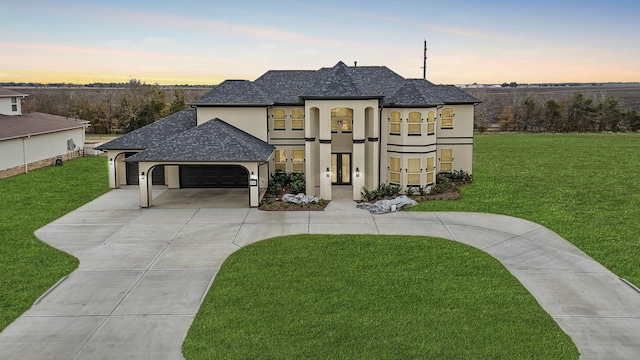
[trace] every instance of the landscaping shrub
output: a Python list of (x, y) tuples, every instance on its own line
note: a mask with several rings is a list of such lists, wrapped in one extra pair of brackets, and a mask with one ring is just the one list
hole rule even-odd
[[(455, 170), (452, 172), (441, 172), (437, 175), (441, 175), (449, 180), (455, 184), (458, 185), (468, 184), (472, 182), (473, 178), (472, 175), (463, 170)], [(437, 182), (439, 181), (438, 179)]]

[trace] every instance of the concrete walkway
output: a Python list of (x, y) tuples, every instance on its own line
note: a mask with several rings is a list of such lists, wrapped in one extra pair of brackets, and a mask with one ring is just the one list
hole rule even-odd
[(324, 212), (264, 212), (254, 209), (139, 209), (137, 189), (113, 191), (36, 231), (39, 239), (80, 258), (80, 267), (41, 297), (32, 307), (0, 334), (0, 359), (181, 359), (181, 344), (218, 269), (228, 255), (244, 246), (262, 239), (287, 234), (320, 233), (401, 234), (434, 236), (454, 240), (479, 248), (497, 258), (518, 278), (577, 345), (584, 359), (640, 359), (640, 293), (552, 231), (532, 222), (506, 216), (476, 213), (428, 213), (406, 212), (376, 216), (355, 208), (353, 202), (332, 202)]

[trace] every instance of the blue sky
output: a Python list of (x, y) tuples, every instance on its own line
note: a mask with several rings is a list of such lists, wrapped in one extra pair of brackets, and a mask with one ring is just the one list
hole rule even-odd
[(172, 84), (177, 83), (214, 84), (226, 79), (253, 79), (270, 69), (316, 69), (332, 65), (341, 60), (350, 65), (355, 61), (360, 65), (384, 65), (406, 77), (421, 77), (423, 39), (428, 41), (427, 78), (435, 83), (570, 82), (640, 81), (640, 47), (637, 38), (640, 28), (640, 1), (482, 1), (317, 1), (148, 1), (23, 1), (0, 4), (0, 81), (77, 82), (121, 82), (135, 77), (149, 83)]

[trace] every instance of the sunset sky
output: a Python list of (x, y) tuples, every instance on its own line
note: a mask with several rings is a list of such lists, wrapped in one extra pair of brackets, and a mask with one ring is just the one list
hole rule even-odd
[(0, 82), (67, 82), (71, 83), (122, 82), (135, 78), (148, 83), (171, 84), (215, 84), (225, 79), (254, 79), (269, 69), (315, 69), (332, 66), (341, 60), (350, 65), (384, 65), (407, 78), (422, 77), (423, 40), (428, 42), (427, 78), (433, 82), (447, 84), (519, 82), (640, 82), (640, 1), (620, 0), (456, 1), (376, 1), (215, 1), (86, 0), (40, 1), (2, 1), (0, 12)]

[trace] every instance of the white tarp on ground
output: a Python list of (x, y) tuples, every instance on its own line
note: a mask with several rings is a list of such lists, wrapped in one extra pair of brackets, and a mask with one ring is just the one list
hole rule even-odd
[(381, 214), (393, 212), (397, 211), (404, 207), (409, 207), (413, 206), (418, 203), (405, 195), (401, 195), (394, 199), (388, 200), (380, 200), (372, 204), (368, 203), (361, 203), (357, 205), (358, 208), (365, 209), (374, 214)]
[(282, 200), (285, 202), (298, 204), (305, 205), (309, 203), (313, 204), (318, 203), (320, 199), (318, 197), (310, 195), (306, 195), (302, 193), (300, 193), (296, 195), (291, 194), (287, 194), (283, 195)]

